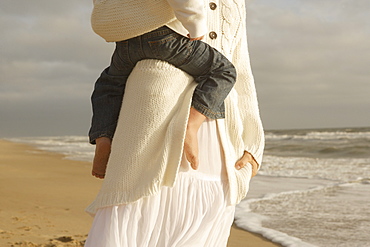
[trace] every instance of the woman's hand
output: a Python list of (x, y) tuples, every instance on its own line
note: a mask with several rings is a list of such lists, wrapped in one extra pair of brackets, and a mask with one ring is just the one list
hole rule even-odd
[(187, 35), (188, 37), (191, 41), (198, 40), (202, 40), (204, 37), (204, 35), (200, 37), (195, 38), (191, 38), (190, 35), (190, 34)]
[(235, 167), (238, 170), (242, 169), (245, 166), (249, 163), (252, 167), (252, 176), (250, 177), (253, 177), (257, 174), (258, 170), (258, 164), (250, 153), (246, 151), (244, 151), (244, 153), (242, 157), (236, 162)]

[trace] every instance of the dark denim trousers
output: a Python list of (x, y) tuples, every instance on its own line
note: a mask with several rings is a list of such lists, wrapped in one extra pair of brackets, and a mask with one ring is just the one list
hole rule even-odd
[(137, 37), (116, 43), (116, 48), (113, 54), (110, 66), (104, 70), (96, 82), (94, 91), (91, 97), (93, 111), (92, 124), (89, 133), (90, 142), (94, 144), (96, 139), (100, 137), (107, 137), (112, 138), (114, 134), (123, 97), (125, 86), (127, 79), (137, 62), (144, 59), (153, 59), (164, 60), (191, 75), (198, 84), (194, 92), (192, 100), (192, 106), (210, 119), (224, 118), (224, 100), (234, 85), (236, 78), (236, 70), (230, 61), (218, 51), (202, 41), (193, 41), (177, 33), (165, 26), (163, 27)]

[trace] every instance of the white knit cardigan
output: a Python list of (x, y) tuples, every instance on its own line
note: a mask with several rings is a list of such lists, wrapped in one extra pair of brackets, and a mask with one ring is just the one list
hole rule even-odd
[[(102, 187), (95, 200), (85, 211), (95, 215), (97, 209), (107, 206), (131, 203), (143, 197), (155, 194), (164, 186), (173, 186), (176, 180), (181, 158), (187, 120), (193, 92), (196, 85), (191, 76), (167, 63), (162, 61), (152, 60), (145, 60), (138, 63), (128, 79), (118, 124), (112, 144), (112, 149), (105, 178)], [(250, 65), (246, 35), (246, 17), (244, 0), (212, 0), (217, 6), (216, 10), (207, 10), (208, 22), (208, 29), (216, 33), (218, 38), (206, 37), (205, 41), (219, 50), (231, 60), (237, 69), (237, 80), (235, 86), (225, 100), (226, 118), (216, 120), (223, 148), (230, 189), (229, 204), (236, 204), (245, 197), (248, 191), (251, 177), (251, 165), (247, 166), (239, 170), (235, 169), (235, 163), (243, 154), (245, 150), (251, 153), (260, 165), (261, 164), (264, 146), (264, 134), (260, 117), (255, 87)]]
[(167, 24), (175, 24), (174, 21), (179, 21), (187, 31), (185, 31), (184, 35), (190, 34), (192, 38), (203, 36), (207, 30), (207, 21), (204, 0), (94, 0), (94, 7), (91, 19), (92, 27), (95, 32), (109, 42), (113, 42), (125, 40), (135, 37), (153, 30)]

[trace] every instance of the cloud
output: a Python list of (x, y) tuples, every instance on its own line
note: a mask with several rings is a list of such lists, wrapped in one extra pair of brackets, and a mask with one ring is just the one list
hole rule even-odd
[[(256, 79), (261, 113), (266, 128), (290, 128), (355, 126), (368, 125), (370, 117), (367, 112), (370, 105), (369, 63), (370, 53), (368, 42), (370, 38), (370, 27), (369, 22), (370, 2), (366, 0), (323, 0), (247, 0), (249, 46), (253, 71)], [(86, 133), (91, 113), (89, 99), (94, 82), (101, 72), (109, 63), (115, 45), (106, 43), (103, 39), (94, 34), (90, 26), (91, 0), (74, 1), (26, 0), (0, 1), (0, 31), (2, 36), (0, 43), (0, 136), (64, 133)]]
[(1, 1), (0, 6), (0, 28), (2, 35), (0, 68), (1, 79), (0, 84), (0, 102), (12, 100), (38, 100), (43, 99), (47, 100), (57, 97), (61, 98), (86, 97), (92, 89), (95, 80), (99, 73), (109, 62), (112, 45), (108, 45), (91, 30), (89, 19), (91, 8), (91, 4), (84, 1), (70, 1), (64, 2), (40, 1), (36, 4), (29, 1)]
[(108, 44), (92, 32), (90, 24), (91, 1), (58, 1), (40, 0), (36, 2), (23, 0), (18, 1), (0, 1), (0, 29), (2, 36), (0, 40), (0, 137), (5, 136), (49, 135), (58, 134), (86, 134), (89, 124), (91, 112), (89, 102), (89, 98), (95, 81), (102, 69), (108, 65), (114, 44)]
[[(249, 4), (248, 30), (252, 64), (256, 79), (262, 114), (270, 128), (298, 127), (318, 127), (365, 125), (370, 122), (369, 117), (355, 116), (343, 123), (339, 122), (333, 108), (350, 111), (352, 116), (355, 108), (360, 113), (370, 105), (369, 95), (370, 87), (368, 80), (370, 72), (365, 64), (369, 64), (370, 53), (368, 42), (370, 35), (370, 27), (368, 19), (362, 18), (369, 15), (370, 3), (362, 0), (355, 4), (351, 1), (282, 1), (254, 1)], [(300, 112), (307, 117), (305, 123), (300, 123), (295, 116)], [(325, 115), (325, 120), (324, 126), (317, 115)]]

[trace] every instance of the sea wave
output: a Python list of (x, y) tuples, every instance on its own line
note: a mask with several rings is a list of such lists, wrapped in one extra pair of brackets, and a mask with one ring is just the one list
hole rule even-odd
[(269, 140), (342, 140), (351, 139), (349, 140), (358, 139), (363, 139), (370, 140), (370, 128), (359, 128), (351, 129), (347, 128), (345, 129), (339, 129), (317, 130), (284, 130), (270, 131), (266, 131), (266, 139)]
[(309, 130), (305, 131), (301, 130), (299, 131), (293, 130), (266, 132), (266, 143), (265, 152), (267, 155), (271, 155), (285, 157), (291, 156), (296, 157), (327, 158), (370, 158), (370, 132), (367, 128), (356, 131), (353, 129), (348, 130), (320, 131), (313, 131)]

